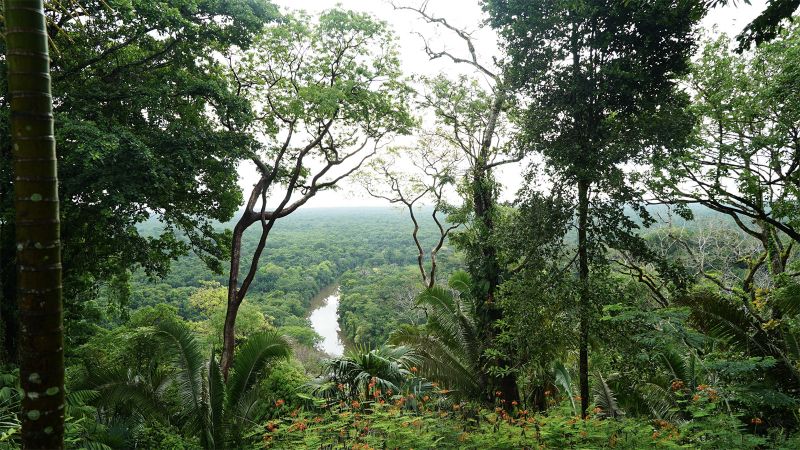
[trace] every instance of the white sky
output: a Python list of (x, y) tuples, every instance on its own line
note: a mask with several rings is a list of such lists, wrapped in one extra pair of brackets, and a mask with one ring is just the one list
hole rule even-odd
[[(344, 8), (368, 13), (389, 23), (396, 33), (399, 44), (403, 68), (408, 75), (419, 74), (432, 76), (444, 72), (449, 74), (460, 73), (474, 74), (468, 67), (459, 67), (443, 59), (430, 61), (424, 51), (421, 39), (416, 33), (420, 33), (427, 37), (434, 48), (446, 48), (456, 53), (464, 50), (459, 40), (448, 39), (451, 35), (444, 33), (437, 33), (435, 28), (426, 24), (409, 11), (395, 11), (387, 1), (381, 0), (273, 0), (279, 7), (291, 9), (303, 9), (313, 14), (339, 5)], [(472, 32), (480, 59), (489, 62), (492, 55), (498, 55), (497, 38), (489, 27), (480, 28), (484, 17), (480, 0), (429, 0), (427, 10), (433, 15), (445, 18), (454, 25)], [(702, 24), (704, 28), (718, 27), (719, 31), (735, 35), (765, 7), (765, 0), (753, 0), (749, 6), (740, 1), (737, 7), (728, 6), (711, 11)], [(308, 207), (380, 206), (388, 203), (370, 197), (357, 186), (345, 182), (340, 190), (321, 193), (307, 203)], [(503, 198), (511, 198), (520, 185), (523, 163), (505, 167), (498, 177), (505, 186)], [(240, 183), (247, 197), (256, 179), (254, 170), (245, 164), (240, 171)], [(397, 0), (397, 3), (418, 7), (423, 0)]]

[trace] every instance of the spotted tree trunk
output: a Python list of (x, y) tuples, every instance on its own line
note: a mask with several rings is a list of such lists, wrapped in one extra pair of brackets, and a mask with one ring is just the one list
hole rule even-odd
[(21, 415), (23, 449), (63, 449), (64, 413), (64, 372), (59, 207), (57, 173), (49, 62), (48, 44), (42, 0), (5, 0), (7, 57), (13, 151), (17, 273), (17, 292), (20, 326), (19, 349), (21, 387), (24, 391)]

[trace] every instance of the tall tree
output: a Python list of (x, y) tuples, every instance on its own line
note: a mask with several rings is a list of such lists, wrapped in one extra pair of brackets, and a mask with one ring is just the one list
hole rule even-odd
[(548, 1), (488, 0), (484, 3), (491, 15), (491, 24), (499, 30), (509, 56), (507, 67), (510, 82), (525, 94), (528, 105), (525, 122), (525, 131), (531, 147), (541, 152), (553, 174), (574, 184), (577, 192), (578, 265), (581, 305), (579, 364), (581, 408), (584, 418), (589, 405), (588, 348), (592, 310), (590, 278), (590, 263), (599, 259), (603, 245), (629, 246), (633, 244), (629, 230), (635, 225), (621, 213), (623, 204), (634, 202), (637, 195), (622, 166), (632, 162), (645, 163), (648, 152), (681, 144), (688, 119), (684, 111), (686, 96), (677, 92), (676, 78), (688, 71), (688, 60), (694, 45), (693, 28), (704, 12), (701, 2), (686, 0), (630, 1), (598, 0)]
[[(53, 94), (59, 155), (66, 333), (68, 351), (88, 335), (98, 321), (100, 310), (92, 306), (99, 286), (116, 278), (124, 288), (128, 270), (143, 269), (152, 276), (165, 275), (172, 259), (193, 249), (212, 267), (221, 271), (221, 260), (227, 258), (228, 235), (213, 228), (213, 221), (228, 221), (242, 202), (236, 166), (253, 141), (244, 129), (251, 112), (244, 98), (239, 97), (215, 51), (226, 51), (231, 46), (247, 47), (257, 30), (277, 15), (275, 8), (266, 0), (235, 2), (211, 0), (134, 0), (128, 1), (74, 0), (46, 2), (47, 32), (54, 49), (52, 53)], [(13, 298), (14, 234), (10, 168), (0, 165), (0, 258), (3, 298)], [(5, 360), (15, 360), (17, 327), (13, 302), (2, 301)], [(10, 159), (11, 145), (8, 136), (8, 101), (4, 69), (0, 73), (0, 154)], [(149, 219), (158, 220), (160, 226), (140, 227)]]
[[(419, 8), (393, 3), (395, 9), (412, 11), (428, 24), (448, 34), (457, 42), (462, 50), (437, 49), (429, 40), (424, 40), (424, 50), (431, 60), (442, 59), (474, 69), (477, 78), (462, 76), (454, 80), (442, 75), (425, 80), (420, 102), (421, 106), (433, 112), (436, 119), (435, 133), (461, 151), (468, 168), (462, 182), (465, 208), (451, 219), (466, 224), (463, 230), (453, 236), (454, 243), (465, 250), (467, 265), (472, 276), (482, 349), (481, 354), (489, 373), (483, 373), (481, 383), (488, 400), (492, 399), (494, 392), (500, 391), (509, 404), (519, 398), (516, 374), (506, 357), (491, 356), (496, 334), (495, 326), (503, 315), (494, 298), (503, 275), (494, 238), (498, 209), (499, 184), (495, 178), (495, 171), (502, 165), (519, 162), (523, 156), (514, 145), (508, 114), (510, 103), (505, 75), (495, 59), (488, 63), (479, 57), (472, 34), (454, 25), (445, 18), (434, 15), (424, 2)], [(478, 81), (478, 76), (486, 82)]]
[[(277, 220), (294, 212), (321, 191), (332, 189), (376, 153), (382, 140), (388, 135), (407, 132), (414, 123), (406, 107), (410, 91), (402, 80), (393, 36), (385, 23), (379, 22), (364, 14), (335, 9), (322, 14), (316, 21), (305, 15), (287, 16), (280, 23), (267, 27), (251, 52), (244, 53), (233, 69), (241, 95), (252, 100), (258, 109), (254, 114), (259, 119), (252, 129), (266, 144), (250, 152), (249, 157), (257, 169), (259, 177), (233, 230), (226, 319), (223, 335), (222, 371), (226, 379), (233, 360), (236, 316), (254, 278), (269, 235)], [(242, 274), (242, 238), (246, 230), (256, 224), (260, 225), (260, 238)], [(267, 205), (273, 199), (275, 206)]]
[(22, 400), (22, 444), (25, 449), (63, 449), (64, 419), (64, 350), (62, 316), (62, 279), (58, 184), (51, 88), (49, 51), (42, 0), (7, 0), (5, 5), (8, 87), (11, 110), (10, 116), (13, 147), (15, 220), (17, 257), (17, 290), (20, 325), (20, 384), (25, 394)]

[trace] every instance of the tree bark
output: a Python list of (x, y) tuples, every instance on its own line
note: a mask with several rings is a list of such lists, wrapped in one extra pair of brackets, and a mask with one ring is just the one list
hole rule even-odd
[(7, 0), (5, 10), (9, 92), (11, 103), (11, 127), (13, 147), (17, 265), (17, 293), (20, 323), (20, 382), (24, 393), (21, 413), (23, 449), (63, 449), (64, 415), (64, 370), (62, 308), (62, 284), (58, 187), (47, 34), (42, 0)]
[(234, 228), (233, 233), (231, 249), (231, 254), (226, 315), (224, 323), (223, 336), (223, 345), (220, 362), (220, 367), (225, 381), (227, 381), (229, 370), (232, 363), (235, 346), (235, 321), (237, 316), (240, 303), (238, 300), (238, 279), (240, 268), (241, 248), (241, 244), (243, 233), (246, 228), (244, 221), (245, 217), (243, 216)]
[(579, 377), (581, 404), (581, 417), (586, 419), (589, 402), (588, 369), (588, 347), (590, 304), (589, 275), (588, 250), (587, 234), (589, 197), (588, 199), (589, 182), (581, 179), (578, 183), (578, 216), (578, 242), (580, 298)]

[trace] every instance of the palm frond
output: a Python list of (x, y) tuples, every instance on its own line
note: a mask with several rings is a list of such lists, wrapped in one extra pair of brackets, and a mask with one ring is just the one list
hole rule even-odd
[(95, 390), (75, 390), (67, 393), (65, 398), (67, 406), (76, 407), (83, 406), (88, 404), (100, 397), (100, 393)]
[(592, 392), (595, 404), (603, 410), (599, 414), (605, 417), (616, 418), (625, 414), (619, 407), (615, 395), (601, 374), (597, 373), (596, 383), (592, 387)]
[(421, 360), (422, 374), (450, 389), (469, 395), (477, 393), (480, 389), (480, 368), (481, 342), (475, 319), (475, 306), (470, 293), (472, 281), (466, 272), (456, 272), (449, 280), (449, 289), (438, 287), (426, 289), (417, 296), (417, 304), (425, 307), (427, 315), (427, 323), (421, 327), (405, 326), (395, 331), (390, 339), (390, 343), (407, 345), (414, 348)]
[(468, 293), (472, 285), (472, 281), (471, 277), (467, 271), (460, 270), (453, 273), (448, 281), (448, 284), (452, 290), (453, 289), (462, 293)]
[(408, 325), (401, 327), (393, 333), (390, 342), (407, 345), (415, 348), (420, 358), (418, 366), (422, 375), (432, 380), (436, 380), (445, 388), (456, 391), (468, 396), (478, 392), (480, 383), (475, 359), (469, 358), (458, 346), (454, 347), (450, 346), (433, 335), (418, 327)]
[(203, 430), (204, 404), (203, 374), (206, 362), (200, 349), (200, 345), (190, 329), (183, 323), (175, 321), (163, 321), (155, 325), (155, 336), (161, 340), (167, 347), (172, 349), (172, 362), (177, 370), (174, 374), (174, 382), (177, 387), (181, 403), (184, 407), (182, 417), (187, 432), (198, 432)]
[(671, 347), (666, 347), (661, 349), (658, 355), (658, 360), (664, 367), (671, 376), (673, 380), (681, 380), (686, 381), (690, 378), (688, 365), (683, 356), (675, 349)]
[(636, 391), (647, 409), (654, 418), (665, 420), (671, 422), (675, 422), (679, 419), (678, 407), (673, 396), (668, 390), (661, 386), (651, 383), (646, 383), (637, 387)]
[(256, 375), (266, 366), (277, 359), (288, 358), (291, 354), (291, 347), (286, 339), (275, 331), (269, 331), (252, 335), (237, 353), (231, 373), (228, 379), (228, 405), (236, 404), (240, 399), (242, 395), (251, 385), (255, 380)]
[[(98, 369), (90, 372), (84, 381), (84, 391), (93, 391), (99, 393), (95, 400), (102, 405), (113, 407), (120, 405), (128, 405), (143, 416), (151, 417), (160, 420), (165, 420), (160, 400), (151, 389), (146, 379), (126, 368), (108, 369), (109, 370)], [(88, 394), (77, 394), (81, 396), (88, 396)]]
[(753, 322), (744, 309), (716, 293), (704, 291), (695, 294), (687, 300), (692, 310), (690, 320), (695, 327), (706, 334), (723, 342), (735, 349), (746, 352), (754, 350), (763, 355), (767, 355), (771, 352), (761, 344), (770, 341)]
[(223, 423), (225, 412), (226, 394), (226, 390), (221, 370), (219, 365), (216, 361), (213, 348), (212, 348), (208, 364), (208, 388), (208, 398), (209, 424), (210, 432), (215, 447), (219, 447), (223, 441), (224, 430), (223, 429)]
[(562, 394), (568, 397), (570, 401), (573, 413), (577, 414), (577, 407), (573, 393), (574, 389), (569, 371), (561, 361), (556, 361), (553, 365), (553, 371), (556, 385), (562, 390)]

